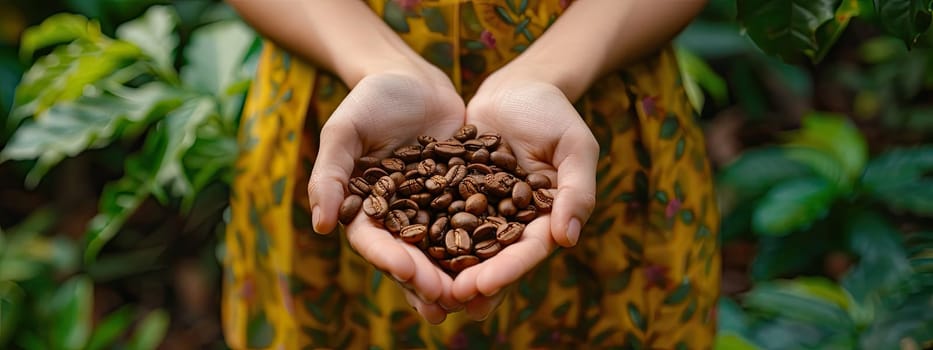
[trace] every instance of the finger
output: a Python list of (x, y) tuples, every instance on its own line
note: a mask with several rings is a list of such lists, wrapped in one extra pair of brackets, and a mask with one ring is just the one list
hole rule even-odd
[(460, 272), (453, 281), (451, 293), (454, 299), (459, 302), (464, 303), (468, 302), (477, 296), (479, 292), (477, 288), (476, 281), (478, 275), (485, 265), (485, 263), (481, 263), (470, 267)]
[(347, 238), (352, 248), (366, 260), (372, 264), (378, 269), (388, 272), (397, 280), (404, 282), (411, 280), (416, 274), (416, 266), (411, 256), (406, 250), (403, 245), (384, 230), (373, 226), (368, 216), (359, 215), (347, 227)]
[(312, 225), (315, 232), (323, 234), (330, 233), (336, 226), (339, 207), (345, 196), (344, 189), (354, 168), (354, 160), (360, 155), (361, 147), (357, 133), (351, 124), (332, 119), (322, 128), (320, 136), (320, 146), (308, 184), (308, 193), (310, 205), (312, 209)]
[(566, 247), (571, 247), (577, 244), (582, 226), (588, 219), (596, 205), (596, 169), (598, 160), (599, 146), (585, 125), (580, 128), (570, 128), (575, 131), (568, 130), (569, 135), (562, 139), (555, 152), (555, 159), (554, 164), (557, 169), (557, 184), (558, 188), (551, 212), (550, 231), (554, 240), (560, 245)]
[(488, 296), (494, 295), (504, 288), (515, 282), (546, 258), (555, 247), (548, 233), (548, 216), (542, 216), (530, 223), (527, 227), (519, 240), (477, 266), (481, 268), (477, 273), (475, 281), (477, 291), (482, 294)]
[(405, 290), (406, 301), (427, 321), (435, 325), (444, 321), (447, 316), (447, 312), (440, 307), (439, 305), (426, 303), (421, 300), (418, 296), (407, 290)]
[(443, 288), (440, 296), (437, 301), (440, 306), (449, 313), (460, 311), (464, 308), (464, 305), (454, 298), (452, 291), (453, 287), (453, 279), (446, 273), (442, 270), (435, 268), (435, 271), (441, 281), (441, 285)]
[(476, 321), (483, 321), (487, 319), (492, 312), (500, 306), (504, 298), (507, 293), (504, 290), (491, 296), (479, 296), (466, 304), (465, 312), (470, 319)]
[(442, 294), (444, 290), (440, 276), (436, 272), (437, 268), (429, 261), (426, 255), (415, 247), (409, 244), (401, 244), (411, 259), (415, 267), (415, 272), (413, 277), (408, 281), (419, 298), (428, 303), (435, 303)]

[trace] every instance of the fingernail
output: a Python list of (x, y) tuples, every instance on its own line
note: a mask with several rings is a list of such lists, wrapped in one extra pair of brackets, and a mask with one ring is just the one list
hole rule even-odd
[(581, 227), (580, 221), (573, 217), (568, 225), (567, 232), (567, 239), (571, 245), (576, 245), (578, 241), (580, 233)]
[(395, 280), (401, 283), (407, 282), (404, 280), (396, 274), (395, 273), (391, 273), (391, 274)]
[(493, 290), (492, 292), (488, 293), (483, 293), (486, 297), (495, 295), (501, 291), (501, 287), (500, 289)]
[(318, 231), (319, 224), (320, 226), (321, 211), (319, 207), (320, 206), (315, 205), (312, 209), (312, 224), (313, 228), (316, 233), (322, 233)]

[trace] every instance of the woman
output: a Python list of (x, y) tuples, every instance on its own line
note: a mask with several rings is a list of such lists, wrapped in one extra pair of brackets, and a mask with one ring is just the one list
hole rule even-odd
[[(240, 154), (232, 197), (232, 220), (226, 236), (224, 314), (225, 334), (232, 348), (465, 348), (497, 346), (563, 348), (569, 346), (692, 349), (711, 348), (719, 280), (718, 219), (702, 137), (682, 88), (669, 41), (702, 9), (704, 1), (602, 0), (472, 0), (280, 0), (270, 1), (230, 0), (244, 18), (268, 39), (243, 115)], [(450, 279), (415, 248), (395, 240), (360, 215), (340, 234), (328, 234), (337, 228), (337, 213), (354, 160), (363, 155), (383, 156), (423, 134), (447, 138), (465, 123), (499, 133), (509, 141), (523, 169), (547, 174), (558, 188), (552, 213), (531, 223), (520, 241), (493, 258)]]

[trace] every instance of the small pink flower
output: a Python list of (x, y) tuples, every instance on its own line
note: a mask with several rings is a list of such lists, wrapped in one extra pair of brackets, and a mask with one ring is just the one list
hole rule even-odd
[(668, 276), (667, 276), (669, 269), (667, 266), (661, 265), (657, 265), (653, 264), (646, 267), (644, 271), (645, 275), (646, 282), (645, 286), (645, 290), (648, 290), (654, 287), (657, 287), (661, 289), (666, 289), (668, 284)]
[(650, 97), (645, 97), (642, 101), (643, 109), (647, 115), (654, 115), (656, 111), (656, 98), (654, 97), (648, 96)]
[(496, 45), (496, 41), (492, 33), (487, 30), (484, 29), (481, 33), (480, 37), (480, 41), (488, 48), (494, 48)]
[(397, 4), (405, 10), (409, 11), (413, 9), (419, 4), (420, 4), (421, 0), (394, 0)]
[(668, 219), (673, 218), (677, 213), (680, 209), (682, 205), (682, 203), (679, 199), (675, 198), (671, 200), (670, 200), (665, 210), (665, 214)]

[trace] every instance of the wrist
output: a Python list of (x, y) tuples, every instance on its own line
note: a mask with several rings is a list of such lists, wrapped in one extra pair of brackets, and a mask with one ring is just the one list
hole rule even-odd
[(560, 90), (572, 103), (582, 96), (596, 77), (597, 73), (593, 66), (580, 62), (561, 59), (560, 55), (548, 55), (541, 52), (545, 50), (535, 51), (530, 50), (519, 56), (495, 74), (508, 81), (522, 81), (549, 84)]

